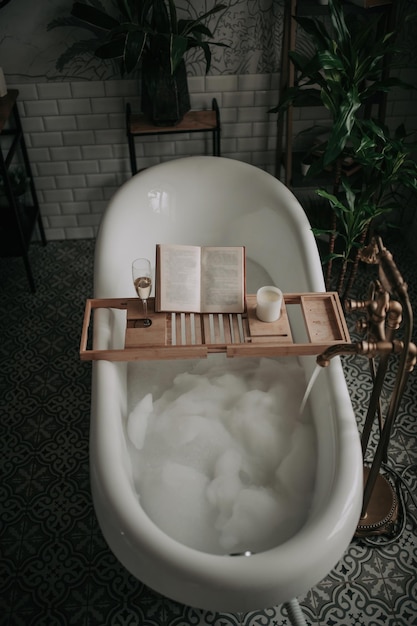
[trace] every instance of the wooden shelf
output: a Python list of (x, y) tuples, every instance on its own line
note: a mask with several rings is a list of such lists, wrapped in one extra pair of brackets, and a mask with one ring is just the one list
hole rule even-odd
[(176, 126), (156, 126), (147, 120), (143, 114), (132, 114), (130, 118), (130, 132), (134, 135), (152, 135), (187, 132), (213, 131), (217, 129), (217, 123), (216, 112), (213, 110), (205, 110), (197, 111), (193, 110), (186, 113), (181, 121)]
[(132, 175), (137, 174), (137, 167), (135, 137), (139, 137), (157, 135), (189, 133), (212, 133), (212, 138), (213, 156), (221, 156), (220, 134), (221, 130), (220, 125), (220, 112), (216, 99), (212, 98), (212, 110), (192, 110), (186, 113), (183, 118), (178, 124), (169, 126), (158, 126), (149, 121), (143, 114), (132, 114), (130, 103), (126, 104), (126, 128), (128, 140), (129, 153)]
[[(88, 299), (86, 303), (80, 348), (80, 360), (107, 360), (114, 361), (184, 359), (189, 358), (205, 358), (211, 353), (225, 353), (228, 357), (241, 356), (267, 356), (318, 355), (331, 345), (351, 342), (339, 298), (336, 292), (285, 294), (280, 320), (270, 323), (260, 322), (256, 316), (256, 295), (246, 295), (246, 313), (237, 314), (154, 313), (154, 297), (148, 300), (148, 315), (152, 321), (152, 326), (144, 327), (142, 304), (138, 298), (120, 299)], [(125, 344), (123, 348), (99, 350), (88, 347), (92, 314), (94, 310), (104, 308), (126, 310)], [(294, 343), (288, 313), (289, 305), (300, 308), (305, 324), (306, 342)]]

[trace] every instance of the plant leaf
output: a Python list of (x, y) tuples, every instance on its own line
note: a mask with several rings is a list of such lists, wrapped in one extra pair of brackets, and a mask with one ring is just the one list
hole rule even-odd
[(64, 53), (60, 55), (56, 62), (56, 69), (62, 72), (66, 65), (74, 59), (73, 58), (86, 53), (91, 55), (91, 51), (93, 47), (97, 45), (97, 38), (93, 39), (86, 39), (74, 42)]
[(325, 27), (322, 23), (317, 20), (310, 18), (302, 16), (295, 17), (296, 21), (307, 34), (312, 38), (318, 49), (325, 49), (329, 47), (331, 41)]
[(173, 74), (177, 68), (189, 46), (189, 42), (187, 38), (180, 35), (171, 34), (169, 38), (170, 48), (171, 75)]
[(331, 0), (329, 4), (329, 9), (331, 21), (337, 36), (338, 45), (345, 51), (350, 47), (351, 43), (351, 36), (346, 24), (340, 0)]
[(56, 18), (47, 24), (47, 31), (49, 31), (53, 29), (53, 28), (65, 26), (78, 26), (79, 24), (77, 19), (71, 16), (67, 17), (62, 17)]
[(176, 8), (173, 0), (168, 0), (169, 21), (170, 21), (171, 32), (175, 35), (179, 34), (178, 33), (178, 22)]
[(71, 13), (72, 16), (96, 27), (108, 31), (119, 25), (119, 21), (114, 18), (103, 11), (95, 7), (79, 2), (74, 2)]
[(305, 102), (307, 103), (313, 98), (315, 100), (320, 99), (320, 92), (316, 89), (307, 89), (299, 90), (298, 87), (292, 87), (285, 90), (284, 91), (280, 100), (277, 106), (269, 111), (270, 113), (274, 113), (286, 110), (289, 105), (293, 103), (295, 99), (297, 99), (297, 103), (302, 104)]
[(339, 112), (334, 121), (323, 159), (324, 168), (337, 160), (345, 147), (350, 135), (356, 120), (355, 114), (362, 104), (358, 96), (351, 92), (349, 101), (344, 103), (340, 106)]
[(96, 56), (102, 59), (110, 59), (123, 58), (125, 49), (125, 45), (126, 35), (121, 35), (105, 43), (98, 47), (95, 51)]
[(207, 74), (210, 68), (211, 64), (211, 60), (212, 56), (210, 47), (207, 42), (201, 42), (200, 45), (203, 51), (205, 58), (206, 67), (205, 70), (206, 74)]
[(124, 65), (127, 73), (129, 73), (135, 69), (140, 60), (146, 43), (147, 35), (143, 30), (137, 30), (130, 32), (128, 32), (125, 41), (125, 46), (123, 55), (124, 59)]
[(152, 7), (152, 16), (151, 25), (156, 33), (163, 33), (168, 35), (171, 34), (171, 30), (170, 17), (167, 10), (166, 5), (164, 0), (153, 0)]
[(215, 6), (210, 10), (206, 12), (194, 20), (184, 20), (183, 23), (185, 22), (184, 27), (185, 25), (184, 31), (181, 32), (182, 35), (188, 35), (189, 33), (193, 33), (195, 27), (212, 15), (220, 11), (224, 11), (227, 7), (225, 4), (220, 4)]
[(131, 6), (129, 0), (117, 0), (117, 5), (119, 9), (120, 13), (124, 18), (125, 19), (131, 22), (132, 22), (134, 18)]

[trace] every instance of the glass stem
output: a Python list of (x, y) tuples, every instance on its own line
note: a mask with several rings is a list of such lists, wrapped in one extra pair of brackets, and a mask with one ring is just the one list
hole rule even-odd
[(150, 319), (148, 318), (147, 303), (147, 299), (143, 299), (142, 302), (143, 302), (144, 316), (144, 322), (143, 322), (145, 327), (149, 327), (152, 323)]

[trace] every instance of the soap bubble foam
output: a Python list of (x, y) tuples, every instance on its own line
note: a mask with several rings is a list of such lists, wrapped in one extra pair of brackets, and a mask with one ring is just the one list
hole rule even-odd
[(130, 363), (128, 373), (129, 404), (130, 410), (126, 424), (130, 457), (136, 489), (144, 511), (164, 532), (181, 543), (202, 551), (217, 554), (264, 551), (287, 540), (301, 528), (307, 516), (313, 494), (316, 465), (316, 445), (314, 429), (305, 410), (302, 421), (298, 419), (300, 405), (306, 386), (304, 371), (296, 358), (274, 359), (227, 359), (222, 355), (210, 355), (207, 359), (196, 362), (162, 362), (147, 364)]

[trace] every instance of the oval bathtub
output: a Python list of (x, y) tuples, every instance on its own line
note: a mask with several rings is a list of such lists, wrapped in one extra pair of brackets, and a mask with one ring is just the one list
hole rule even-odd
[[(206, 553), (186, 546), (171, 538), (152, 522), (142, 507), (134, 486), (126, 433), (129, 364), (96, 360), (93, 364), (93, 378), (90, 453), (92, 494), (98, 521), (110, 548), (123, 565), (136, 577), (155, 590), (179, 602), (204, 609), (230, 612), (256, 610), (287, 602), (307, 591), (329, 573), (350, 543), (360, 515), (362, 492), (362, 462), (357, 428), (340, 361), (336, 358), (320, 374), (313, 388), (309, 402), (317, 443), (317, 464), (313, 496), (303, 525), (294, 535), (276, 546), (246, 558)], [(96, 298), (135, 296), (131, 279), (131, 261), (140, 255), (154, 260), (156, 243), (178, 243), (198, 245), (245, 245), (247, 257), (247, 293), (254, 293), (266, 275), (284, 292), (325, 291), (322, 270), (315, 241), (302, 208), (291, 192), (272, 176), (248, 164), (218, 157), (194, 157), (167, 162), (143, 171), (124, 184), (112, 199), (103, 218), (96, 246), (94, 286)], [(100, 311), (95, 320), (94, 337), (96, 348), (119, 347), (122, 340), (124, 319), (118, 311)], [(307, 380), (315, 368), (315, 357), (300, 358)], [(138, 389), (141, 384), (141, 367), (148, 387), (149, 378), (146, 363), (135, 364)], [(301, 322), (296, 318), (290, 320), (295, 340), (301, 331)]]

